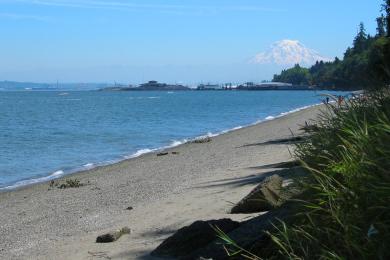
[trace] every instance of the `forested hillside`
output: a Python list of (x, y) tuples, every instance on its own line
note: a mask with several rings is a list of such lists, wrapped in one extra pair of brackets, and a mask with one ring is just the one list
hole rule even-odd
[(375, 36), (368, 35), (362, 22), (360, 25), (358, 33), (353, 41), (352, 47), (347, 48), (341, 61), (337, 56), (334, 61), (330, 62), (317, 61), (316, 64), (308, 68), (302, 67), (298, 64), (291, 68), (283, 71), (278, 75), (274, 75), (273, 81), (290, 83), (298, 85), (314, 85), (320, 88), (349, 90), (354, 89), (364, 89), (379, 88), (390, 84), (390, 0), (386, 0), (382, 7), (382, 15), (376, 19), (377, 23), (377, 28)]

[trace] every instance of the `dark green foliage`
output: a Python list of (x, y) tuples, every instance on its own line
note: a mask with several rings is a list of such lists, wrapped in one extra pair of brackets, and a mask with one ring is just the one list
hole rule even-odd
[(383, 12), (384, 10), (386, 17), (386, 19), (385, 24), (386, 22), (387, 37), (390, 37), (390, 0), (384, 0), (385, 3), (384, 3), (382, 7), (383, 7)]
[(369, 68), (368, 72), (370, 76), (372, 86), (378, 88), (382, 86), (390, 84), (390, 42), (389, 38), (380, 37), (373, 43), (371, 48), (368, 54), (368, 68)]
[(294, 206), (290, 211), (290, 217), (282, 221), (273, 221), (274, 229), (268, 229), (267, 233), (272, 242), (250, 249), (254, 254), (241, 247), (225, 235), (219, 232), (219, 236), (225, 241), (225, 246), (230, 246), (235, 254), (240, 254), (242, 258), (257, 260), (264, 259), (390, 259), (390, 112), (390, 90), (378, 91), (347, 101), (341, 106), (329, 104), (318, 120), (311, 125), (306, 126), (308, 138), (305, 142), (297, 144), (295, 154), (309, 173), (303, 178), (295, 180), (295, 186), (304, 192), (296, 198)]
[(386, 28), (385, 30), (386, 21), (385, 17), (383, 15), (381, 16), (376, 19), (377, 21), (377, 27), (376, 32), (377, 30), (377, 36), (380, 37), (385, 37), (386, 35)]
[(308, 85), (311, 79), (310, 78), (310, 74), (308, 69), (307, 68), (303, 68), (298, 64), (297, 64), (292, 68), (287, 70), (283, 70), (281, 74), (279, 75), (274, 75), (274, 80), (272, 81), (282, 82), (286, 82), (291, 83), (295, 85)]
[(346, 107), (329, 107), (329, 113), (325, 113), (320, 121), (316, 122), (317, 128), (311, 134), (308, 142), (297, 145), (296, 154), (302, 161), (311, 174), (301, 185), (306, 190), (302, 203), (302, 207), (298, 208), (292, 225), (279, 225), (279, 231), (271, 234), (275, 244), (272, 250), (274, 256), (298, 259), (390, 259), (390, 231), (390, 98), (389, 93), (382, 93), (369, 95), (365, 97), (348, 102)]
[(368, 37), (363, 23), (360, 23), (359, 26), (359, 31), (357, 35), (354, 40), (353, 44), (354, 48), (354, 52), (359, 53), (360, 53), (367, 49), (368, 45), (368, 40), (367, 42)]

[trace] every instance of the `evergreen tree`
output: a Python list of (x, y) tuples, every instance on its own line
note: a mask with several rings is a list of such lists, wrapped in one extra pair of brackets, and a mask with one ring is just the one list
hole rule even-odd
[(383, 11), (385, 11), (386, 16), (385, 20), (386, 26), (387, 37), (390, 37), (390, 0), (384, 0), (385, 3), (384, 3), (382, 7), (383, 7)]
[(385, 26), (386, 22), (385, 18), (382, 13), (381, 17), (379, 17), (376, 19), (377, 23), (377, 35), (378, 37), (382, 37), (386, 36), (386, 31)]
[(359, 30), (357, 35), (355, 38), (353, 43), (354, 47), (354, 51), (359, 53), (363, 51), (365, 48), (367, 37), (366, 31), (363, 23), (360, 23), (359, 28)]

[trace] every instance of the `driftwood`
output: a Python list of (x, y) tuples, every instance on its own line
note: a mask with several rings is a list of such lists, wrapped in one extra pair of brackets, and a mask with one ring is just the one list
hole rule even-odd
[(127, 227), (123, 227), (122, 229), (114, 231), (98, 236), (96, 240), (96, 243), (108, 243), (113, 242), (119, 239), (122, 235), (126, 234), (130, 234), (131, 232), (130, 228)]

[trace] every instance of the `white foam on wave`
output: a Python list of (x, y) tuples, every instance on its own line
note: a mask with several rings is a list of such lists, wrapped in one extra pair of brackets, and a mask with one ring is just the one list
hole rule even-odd
[(239, 126), (229, 129), (221, 131), (217, 133), (211, 133), (209, 132), (208, 134), (200, 136), (194, 139), (201, 139), (207, 137), (214, 137), (223, 134), (227, 133), (244, 128), (245, 127), (256, 125), (260, 123), (282, 117), (286, 115), (300, 111), (308, 108), (313, 107), (320, 105), (321, 104), (315, 104), (313, 105), (309, 105), (305, 106), (290, 110), (290, 111), (280, 113), (279, 115), (273, 116), (268, 116), (264, 119), (255, 121), (254, 123), (243, 126)]
[(224, 130), (216, 134), (214, 134), (211, 136), (209, 137), (217, 136), (221, 134), (229, 133), (230, 132), (244, 128), (244, 126), (236, 126), (238, 127), (234, 127), (230, 129)]
[(9, 190), (14, 189), (20, 187), (29, 185), (43, 182), (55, 179), (63, 175), (64, 175), (64, 171), (60, 170), (53, 172), (51, 175), (43, 177), (32, 179), (19, 181), (9, 186), (8, 186), (1, 188), (0, 189), (1, 190)]
[(91, 168), (95, 165), (92, 163), (88, 163), (84, 165), (83, 166), (83, 167), (87, 168)]
[(290, 110), (291, 111), (283, 112), (275, 116), (267, 116), (264, 120), (260, 120), (255, 123), (256, 124), (266, 121), (272, 120), (292, 113), (298, 112), (305, 109), (312, 107), (314, 107), (319, 105), (321, 104), (315, 104), (313, 105), (309, 105), (305, 106)]
[(276, 119), (289, 114), (296, 112), (312, 107), (319, 105), (321, 104), (313, 104), (315, 105), (310, 105), (301, 107), (299, 108), (293, 109), (289, 111), (280, 113), (279, 115), (273, 116), (268, 116), (262, 120), (258, 120), (253, 123), (247, 125), (234, 127), (229, 129), (223, 130), (219, 132), (215, 133), (208, 132), (207, 134), (196, 137), (190, 140), (194, 140), (203, 139), (209, 137), (214, 137), (231, 132), (237, 130), (241, 129), (245, 127), (256, 125), (263, 122)]
[(64, 174), (64, 171), (60, 170), (56, 171), (49, 176), (47, 177), (56, 177)]
[(132, 154), (127, 156), (124, 156), (125, 159), (129, 159), (138, 157), (144, 154), (150, 153), (155, 151), (157, 149), (141, 149)]
[(146, 154), (155, 152), (160, 151), (171, 148), (176, 147), (185, 143), (189, 141), (186, 139), (180, 140), (182, 141), (176, 140), (172, 141), (169, 145), (158, 148), (150, 149), (141, 149), (130, 155), (126, 156), (123, 157), (126, 159), (132, 159), (140, 156)]
[(188, 139), (184, 139), (180, 141), (178, 140), (171, 141), (173, 142), (168, 146), (166, 147), (168, 148), (172, 148), (178, 146), (187, 142), (188, 142)]
[(129, 97), (127, 98), (131, 100), (136, 99), (140, 100), (145, 99), (159, 99), (162, 97), (158, 96), (149, 96), (145, 97)]

